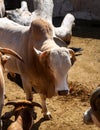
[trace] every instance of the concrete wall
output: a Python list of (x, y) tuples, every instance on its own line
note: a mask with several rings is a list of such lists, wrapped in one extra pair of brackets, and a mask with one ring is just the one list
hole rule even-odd
[(64, 16), (67, 14), (65, 13), (72, 12), (70, 13), (74, 14), (75, 17), (80, 19), (95, 20), (100, 20), (100, 0), (53, 0), (54, 2), (54, 12), (53, 16), (55, 17), (60, 16)]
[[(64, 16), (68, 13), (70, 12), (77, 18), (91, 20), (100, 20), (100, 0), (53, 0), (54, 4), (54, 8), (53, 15), (55, 17)], [(5, 1), (6, 9), (14, 9), (19, 7), (22, 0), (3, 0)], [(24, 0), (27, 1), (29, 9), (32, 12), (34, 9), (34, 3), (33, 1), (35, 0)], [(43, 1), (45, 4), (45, 0), (40, 0)]]

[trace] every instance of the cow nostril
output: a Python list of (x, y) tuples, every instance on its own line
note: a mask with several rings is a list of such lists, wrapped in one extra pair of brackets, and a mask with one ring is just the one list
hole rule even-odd
[(62, 91), (58, 91), (58, 95), (66, 95), (70, 92), (67, 90), (60, 90)]

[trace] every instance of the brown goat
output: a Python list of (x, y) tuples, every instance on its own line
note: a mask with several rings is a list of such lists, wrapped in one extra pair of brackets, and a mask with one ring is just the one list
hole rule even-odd
[(8, 128), (7, 130), (30, 130), (30, 129), (32, 125), (33, 120), (37, 119), (36, 118), (36, 112), (34, 112), (34, 108), (32, 107), (36, 107), (34, 106), (42, 108), (41, 105), (35, 102), (32, 102), (25, 100), (21, 101), (13, 102), (9, 102), (5, 105), (14, 105), (14, 109), (12, 111), (8, 112), (5, 113), (2, 117), (2, 119), (6, 119), (9, 118), (14, 115), (15, 117), (15, 121), (12, 123), (11, 124)]
[(4, 92), (5, 86), (5, 85), (3, 73), (3, 68), (5, 64), (10, 57), (6, 55), (4, 55), (1, 53), (9, 54), (14, 56), (20, 59), (21, 60), (23, 59), (14, 51), (10, 49), (6, 48), (1, 48), (0, 46), (0, 130), (2, 130), (1, 117), (2, 110), (4, 103), (4, 96), (5, 90)]

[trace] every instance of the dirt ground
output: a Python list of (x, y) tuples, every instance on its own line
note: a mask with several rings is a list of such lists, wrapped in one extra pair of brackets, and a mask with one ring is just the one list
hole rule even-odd
[[(70, 70), (69, 73), (68, 79), (69, 85), (71, 89), (71, 93), (66, 97), (61, 96), (57, 96), (47, 100), (47, 104), (48, 108), (52, 115), (52, 120), (46, 121), (44, 120), (40, 109), (36, 107), (35, 111), (37, 112), (37, 118), (34, 123), (31, 130), (100, 130), (94, 125), (88, 125), (84, 124), (83, 119), (83, 114), (86, 109), (90, 106), (89, 104), (89, 100), (91, 92), (100, 85), (100, 25), (95, 24), (93, 23), (90, 25), (84, 22), (84, 23), (80, 24), (80, 22), (78, 22), (73, 30), (73, 35), (70, 47), (79, 47), (83, 49), (83, 51), (82, 52), (77, 54), (77, 60), (76, 62)], [(25, 94), (21, 88), (20, 88), (14, 83), (10, 81), (6, 78), (6, 74), (5, 73), (6, 87), (6, 94), (5, 103), (11, 100), (16, 100), (25, 99)], [(10, 106), (4, 106), (3, 113), (4, 113), (12, 109), (12, 107)], [(38, 102), (40, 102), (39, 94), (35, 94), (34, 96), (34, 100)], [(5, 121), (3, 130), (7, 130), (6, 129), (9, 123), (8, 121)]]

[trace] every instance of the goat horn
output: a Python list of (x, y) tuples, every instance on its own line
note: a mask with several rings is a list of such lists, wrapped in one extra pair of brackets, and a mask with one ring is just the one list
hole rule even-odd
[(31, 102), (26, 100), (21, 100), (23, 101), (11, 101), (5, 104), (6, 105), (12, 105), (16, 107), (19, 106), (24, 105), (22, 106), (31, 105)]
[(22, 101), (11, 101), (5, 104), (6, 105), (12, 105), (16, 107), (19, 106), (23, 105), (24, 106), (32, 106), (32, 107), (36, 106), (42, 108), (42, 107), (39, 103), (27, 101), (28, 100), (24, 100)]
[(9, 111), (11, 112), (7, 112), (3, 115), (2, 116), (1, 118), (2, 120), (12, 118), (10, 117), (14, 115), (14, 111)]
[(11, 49), (5, 48), (0, 47), (0, 52), (3, 53), (9, 54), (14, 56), (20, 60), (23, 61), (22, 57), (17, 53)]
[(35, 107), (35, 106), (38, 107), (42, 108), (42, 107), (39, 103), (35, 102), (32, 102), (32, 106)]

